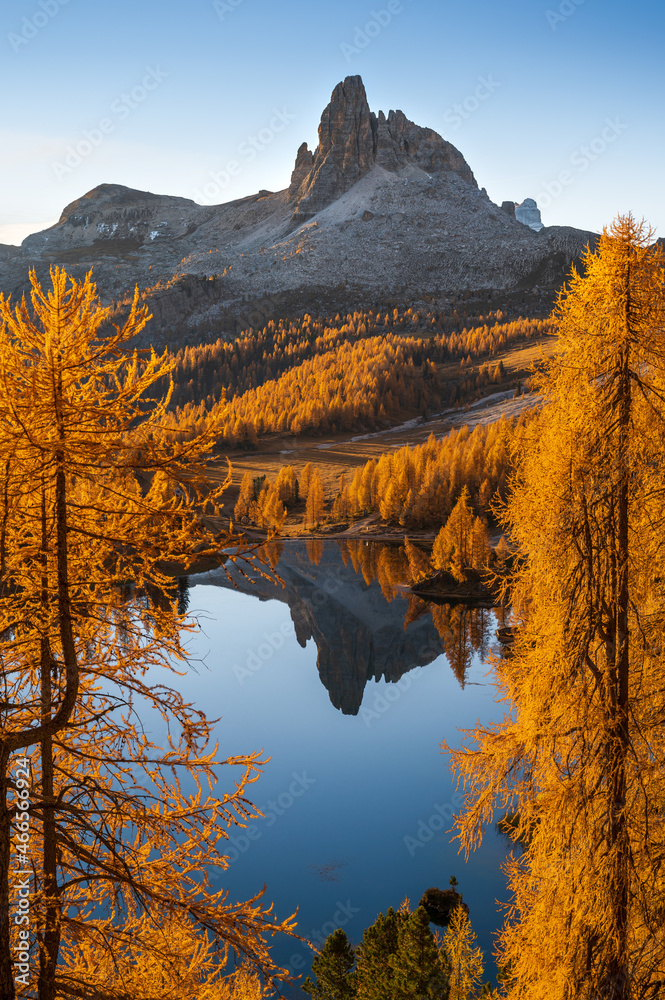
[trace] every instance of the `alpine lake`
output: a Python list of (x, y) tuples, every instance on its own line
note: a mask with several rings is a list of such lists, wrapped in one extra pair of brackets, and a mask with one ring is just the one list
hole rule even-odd
[[(264, 815), (230, 831), (228, 869), (212, 873), (212, 887), (228, 889), (230, 899), (248, 899), (265, 887), (264, 899), (281, 919), (297, 910), (297, 932), (321, 948), (327, 935), (342, 926), (354, 947), (379, 913), (408, 899), (414, 909), (429, 886), (447, 890), (451, 874), (456, 877), (485, 959), (485, 978), (494, 981), (493, 934), (504, 920), (500, 903), (507, 901), (506, 879), (501, 866), (511, 846), (495, 828), (488, 829), (481, 846), (466, 861), (450, 831), (461, 802), (441, 741), (458, 746), (463, 730), (504, 717), (486, 659), (497, 648), (498, 615), (493, 610), (423, 602), (407, 589), (403, 546), (383, 542), (310, 540), (273, 543), (267, 552), (273, 573), (244, 577), (233, 565), (192, 576), (183, 584), (189, 612), (201, 628), (187, 640), (190, 666), (176, 687), (215, 723), (220, 759), (260, 750), (267, 763), (246, 794)], [(272, 955), (295, 975), (308, 975), (314, 952), (296, 939), (272, 938)], [(236, 769), (228, 768), (217, 791), (233, 790)], [(305, 996), (298, 987), (283, 987), (285, 997)]]

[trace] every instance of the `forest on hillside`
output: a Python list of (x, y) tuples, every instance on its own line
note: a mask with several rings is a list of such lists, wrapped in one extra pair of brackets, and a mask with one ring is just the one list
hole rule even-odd
[[(255, 448), (260, 437), (270, 434), (313, 435), (331, 432), (372, 430), (417, 414), (422, 415), (477, 396), (485, 386), (502, 382), (503, 364), (489, 359), (510, 345), (551, 335), (551, 325), (545, 320), (520, 319), (504, 324), (497, 315), (477, 327), (442, 334), (434, 329), (427, 337), (408, 332), (423, 319), (415, 313), (394, 311), (393, 316), (357, 313), (336, 318), (333, 325), (306, 315), (300, 323), (272, 323), (257, 333), (251, 332), (231, 342), (222, 341), (183, 351), (175, 357), (174, 388), (167, 425), (185, 436), (214, 423), (221, 449)], [(457, 362), (453, 370), (443, 368), (449, 362)]]
[(353, 344), (362, 339), (383, 339), (387, 346), (401, 345), (418, 367), (424, 362), (437, 363), (494, 354), (500, 349), (519, 340), (543, 336), (552, 332), (548, 321), (519, 318), (508, 322), (501, 311), (480, 316), (478, 322), (468, 327), (460, 324), (456, 310), (448, 317), (427, 311), (401, 310), (396, 308), (389, 313), (381, 314), (358, 311), (330, 318), (305, 315), (300, 319), (271, 321), (260, 329), (245, 331), (233, 340), (219, 339), (213, 343), (183, 349), (175, 355), (173, 406), (178, 407), (205, 402), (208, 408), (224, 396), (227, 400), (279, 377), (287, 371), (316, 356), (335, 352), (342, 344)]

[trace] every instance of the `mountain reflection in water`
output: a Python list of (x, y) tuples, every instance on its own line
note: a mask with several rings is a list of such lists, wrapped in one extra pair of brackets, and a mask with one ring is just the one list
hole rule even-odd
[(236, 589), (262, 600), (277, 600), (288, 605), (298, 643), (303, 647), (313, 638), (318, 649), (317, 664), (319, 675), (334, 707), (347, 715), (359, 714), (367, 681), (374, 679), (397, 683), (409, 670), (429, 664), (443, 653), (463, 688), (474, 652), (485, 658), (494, 623), (490, 610), (459, 605), (429, 604), (409, 592), (414, 570), (403, 545), (382, 542), (306, 540), (269, 543), (261, 549), (266, 572), (243, 575), (233, 567), (200, 575), (198, 581)]

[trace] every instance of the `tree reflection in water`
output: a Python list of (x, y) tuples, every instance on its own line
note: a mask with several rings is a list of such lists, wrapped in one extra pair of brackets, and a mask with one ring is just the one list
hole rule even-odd
[[(356, 573), (361, 573), (368, 586), (376, 579), (388, 604), (398, 597), (409, 601), (404, 620), (405, 629), (423, 615), (429, 614), (440, 637), (443, 651), (462, 688), (475, 653), (484, 661), (488, 655), (493, 626), (492, 610), (485, 607), (472, 607), (460, 603), (452, 604), (426, 602), (408, 591), (409, 587), (420, 581), (430, 571), (427, 553), (408, 542), (402, 545), (356, 540), (347, 540), (339, 542), (345, 566), (350, 559)], [(505, 610), (496, 608), (501, 611), (501, 621), (505, 620)]]
[(506, 620), (502, 610), (426, 602), (414, 595), (409, 587), (428, 573), (428, 554), (415, 546), (358, 539), (334, 540), (311, 539), (275, 541), (259, 547), (264, 572), (246, 575), (219, 573), (206, 574), (206, 582), (239, 590), (263, 600), (276, 600), (287, 605), (297, 641), (303, 648), (311, 638), (316, 642), (318, 673), (334, 707), (349, 715), (358, 715), (366, 687), (372, 680), (396, 683), (412, 669), (428, 665), (444, 653), (459, 683), (464, 687), (474, 654), (486, 658), (496, 617), (501, 624)]

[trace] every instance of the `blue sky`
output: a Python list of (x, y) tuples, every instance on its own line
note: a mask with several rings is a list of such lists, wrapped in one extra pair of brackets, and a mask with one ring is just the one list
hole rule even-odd
[[(401, 108), (413, 121), (433, 128), (458, 147), (493, 200), (538, 198), (546, 225), (567, 224), (597, 231), (620, 211), (644, 216), (665, 236), (665, 200), (662, 177), (665, 147), (663, 126), (665, 5), (655, 0), (455, 0), (215, 0), (112, 0), (5, 0), (0, 11), (0, 242), (13, 243), (57, 220), (64, 206), (102, 182), (204, 200), (205, 184), (218, 188), (214, 203), (287, 186), (299, 143), (315, 145), (318, 120), (335, 84), (349, 74), (362, 74), (373, 111)], [(233, 160), (239, 165), (233, 177), (225, 169)]]

